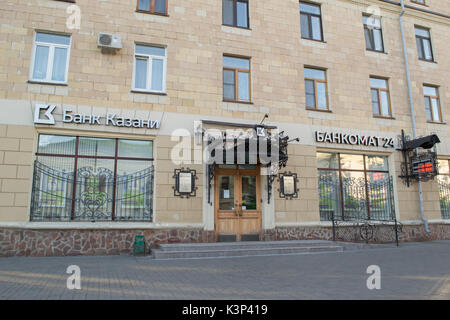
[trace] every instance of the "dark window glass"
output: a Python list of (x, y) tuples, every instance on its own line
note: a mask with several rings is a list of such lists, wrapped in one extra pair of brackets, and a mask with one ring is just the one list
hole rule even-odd
[(366, 49), (376, 51), (383, 52), (384, 50), (383, 40), (382, 37), (381, 22), (380, 18), (369, 16), (363, 16), (364, 32), (365, 30)]
[(248, 0), (222, 0), (223, 5), (222, 10), (223, 24), (226, 25), (240, 27), (245, 28), (249, 28), (248, 15), (249, 15), (248, 8)]
[(223, 74), (224, 90), (224, 98), (228, 100), (235, 100), (235, 71), (229, 70), (224, 70)]
[(312, 4), (300, 2), (300, 16), (301, 32), (302, 38), (310, 39), (314, 40), (323, 41), (322, 29), (321, 12), (320, 6)]
[(152, 221), (153, 174), (153, 141), (145, 141), (83, 137), (58, 136), (54, 135), (40, 135), (35, 170), (32, 197), (31, 220), (50, 221), (68, 221), (72, 220), (87, 221), (121, 220)]
[(224, 100), (241, 101), (246, 102), (250, 102), (250, 60), (247, 58), (241, 58), (225, 56), (223, 58), (223, 96)]
[(431, 43), (431, 39), (429, 30), (424, 28), (416, 27), (415, 30), (416, 37), (416, 41), (419, 58), (419, 59), (429, 61), (434, 61)]
[(319, 182), (319, 206), (321, 220), (351, 220), (358, 219), (391, 220), (393, 217), (392, 205), (393, 207), (392, 189), (392, 185), (390, 181), (388, 161), (387, 157), (379, 156), (347, 154), (331, 153), (325, 153), (319, 152), (317, 155), (317, 162)]
[(146, 11), (150, 13), (166, 14), (167, 3), (165, 2), (168, 0), (138, 0), (138, 5), (137, 9), (141, 11)]
[(326, 78), (326, 73), (324, 70), (309, 68), (304, 68), (305, 85), (306, 105), (307, 108), (326, 110), (328, 109), (327, 89)]

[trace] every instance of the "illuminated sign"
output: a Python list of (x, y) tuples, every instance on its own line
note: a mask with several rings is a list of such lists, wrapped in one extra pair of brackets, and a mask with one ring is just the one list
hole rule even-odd
[(434, 173), (435, 171), (435, 166), (434, 159), (430, 158), (426, 158), (426, 159), (417, 160), (412, 162), (412, 172), (414, 175), (418, 175)]

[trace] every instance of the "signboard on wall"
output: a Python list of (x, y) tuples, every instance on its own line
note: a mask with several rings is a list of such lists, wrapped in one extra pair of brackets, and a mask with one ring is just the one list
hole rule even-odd
[(315, 131), (315, 138), (316, 142), (322, 143), (326, 143), (348, 145), (372, 147), (395, 148), (394, 142), (394, 138), (375, 136), (355, 134), (350, 134), (337, 132)]
[[(63, 112), (62, 122), (66, 123), (94, 125), (102, 125), (120, 127), (139, 128), (156, 129), (160, 129), (160, 120), (143, 119), (123, 117), (112, 113), (108, 113), (102, 116), (93, 114), (88, 114), (74, 113), (69, 109), (64, 109)], [(35, 124), (40, 124), (55, 125), (55, 118), (53, 113), (56, 108), (56, 105), (48, 105), (36, 104), (35, 108), (34, 121)]]

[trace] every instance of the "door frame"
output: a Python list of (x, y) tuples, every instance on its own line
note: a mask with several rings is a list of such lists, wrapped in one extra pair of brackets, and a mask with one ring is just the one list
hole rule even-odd
[[(258, 234), (258, 240), (261, 240), (262, 230), (262, 213), (261, 190), (261, 180), (260, 167), (261, 166), (257, 165), (256, 169), (238, 169), (238, 165), (235, 165), (235, 169), (229, 168), (219, 168), (217, 164), (214, 171), (214, 227), (216, 242), (218, 241), (219, 235), (217, 227), (219, 218), (218, 216), (219, 212), (219, 189), (220, 189), (218, 181), (219, 181), (219, 176), (233, 176), (234, 178), (237, 176), (256, 176), (256, 200), (257, 210), (249, 210), (249, 212), (256, 211), (257, 216)], [(236, 196), (236, 191), (240, 196), (239, 202), (243, 201), (242, 200), (242, 187), (241, 182), (234, 186)], [(240, 222), (238, 222), (239, 229), (236, 234), (236, 242), (240, 242), (242, 237), (242, 233), (240, 230)], [(236, 216), (238, 220), (243, 219), (241, 214), (241, 216)]]

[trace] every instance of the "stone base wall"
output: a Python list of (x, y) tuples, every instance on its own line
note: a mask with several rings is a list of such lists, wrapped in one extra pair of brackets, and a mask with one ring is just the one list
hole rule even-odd
[[(11, 256), (59, 256), (132, 254), (135, 235), (145, 235), (147, 252), (161, 243), (192, 243), (215, 242), (215, 232), (198, 229), (173, 229), (167, 230), (163, 229), (133, 230), (31, 230), (2, 228), (0, 232), (0, 257)], [(274, 229), (264, 231), (262, 237), (264, 241), (299, 240), (333, 240), (333, 227), (279, 227)], [(423, 225), (403, 225), (402, 230), (399, 234), (399, 240), (403, 242), (416, 241), (450, 240), (450, 224), (430, 224), (430, 234), (426, 234)], [(395, 242), (395, 236), (391, 227), (384, 226), (378, 229), (371, 243)], [(355, 230), (347, 226), (337, 231), (337, 240), (362, 242), (361, 238), (355, 235)], [(348, 238), (340, 238), (344, 233), (353, 235)]]
[(180, 229), (162, 230), (158, 229), (140, 230), (34, 230), (12, 229), (0, 229), (0, 256), (64, 256), (87, 255), (105, 255), (128, 254), (133, 253), (133, 246), (135, 235), (145, 235), (147, 252), (150, 248), (157, 247), (159, 243), (182, 243), (215, 242), (215, 232), (210, 232), (199, 229)]
[[(270, 230), (265, 230), (262, 238), (266, 241), (291, 240), (333, 240), (333, 228), (331, 227), (280, 227)], [(399, 241), (404, 242), (444, 240), (450, 240), (450, 224), (429, 224), (430, 234), (426, 233), (423, 225), (401, 225), (398, 235)], [(373, 231), (373, 236), (369, 242), (374, 243), (391, 243), (395, 242), (395, 234), (392, 226), (384, 226), (376, 227)], [(360, 230), (353, 227), (345, 226), (341, 226), (336, 229), (336, 240), (342, 241), (364, 242), (360, 235)]]

